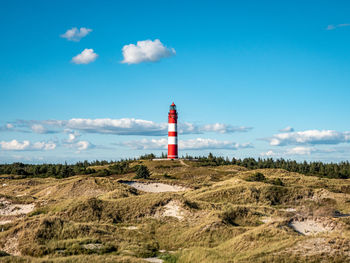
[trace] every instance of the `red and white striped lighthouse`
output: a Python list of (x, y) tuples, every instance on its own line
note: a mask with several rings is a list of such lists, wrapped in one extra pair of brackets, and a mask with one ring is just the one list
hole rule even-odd
[(173, 102), (170, 106), (170, 108), (168, 116), (168, 159), (177, 159), (178, 157), (178, 150), (177, 131), (177, 119), (178, 117), (176, 109), (176, 106)]

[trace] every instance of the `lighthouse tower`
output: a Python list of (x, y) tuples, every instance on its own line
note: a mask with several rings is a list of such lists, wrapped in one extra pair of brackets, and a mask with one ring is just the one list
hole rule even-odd
[(177, 130), (177, 119), (178, 117), (176, 109), (176, 106), (173, 102), (170, 106), (170, 108), (168, 116), (168, 159), (177, 159), (178, 157), (178, 149)]

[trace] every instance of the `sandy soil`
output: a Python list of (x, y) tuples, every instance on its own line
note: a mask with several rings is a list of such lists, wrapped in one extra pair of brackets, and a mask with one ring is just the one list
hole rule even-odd
[(150, 258), (145, 258), (142, 260), (148, 261), (146, 262), (159, 263), (163, 263), (163, 260), (158, 258), (152, 257)]
[(12, 220), (0, 220), (0, 225), (4, 225), (12, 222)]
[(183, 210), (180, 205), (175, 201), (173, 200), (164, 206), (164, 210), (162, 214), (163, 217), (168, 216), (177, 218), (181, 220), (184, 218), (184, 214), (185, 214)]
[(12, 237), (7, 239), (2, 249), (4, 251), (9, 254), (17, 256), (20, 256), (21, 254), (18, 248), (18, 239), (17, 235), (16, 235)]
[(330, 241), (325, 238), (313, 238), (305, 240), (304, 240), (297, 243), (295, 246), (287, 248), (286, 250), (279, 252), (283, 254), (287, 252), (288, 253), (299, 254), (305, 256), (312, 256), (322, 254), (326, 254), (334, 256), (338, 254), (344, 255), (348, 257), (350, 257), (350, 251), (348, 248), (344, 247), (340, 249), (337, 247), (336, 243)]
[(295, 219), (290, 222), (289, 225), (291, 227), (296, 231), (304, 235), (311, 235), (316, 234), (322, 232), (327, 232), (334, 231), (336, 228), (336, 223), (326, 218), (319, 218), (317, 219)]
[(132, 230), (136, 230), (139, 228), (136, 226), (129, 226), (127, 227), (123, 227), (123, 229)]
[(83, 248), (91, 250), (97, 250), (102, 248), (103, 246), (102, 244), (96, 243), (88, 243), (90, 244), (86, 244), (82, 245)]
[(122, 182), (137, 189), (138, 190), (146, 192), (175, 192), (188, 190), (189, 189), (181, 186), (173, 185), (172, 185), (161, 183), (147, 183), (141, 182), (130, 181), (126, 182)]
[(189, 167), (189, 165), (185, 163), (182, 159), (180, 159), (180, 163), (184, 166)]
[(10, 202), (6, 200), (0, 200), (0, 216), (15, 216), (23, 214), (26, 214), (32, 211), (34, 211), (33, 210), (35, 206), (34, 204), (13, 204)]

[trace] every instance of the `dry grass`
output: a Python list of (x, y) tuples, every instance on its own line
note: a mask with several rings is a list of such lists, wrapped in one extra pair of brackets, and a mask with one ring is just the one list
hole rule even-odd
[[(11, 223), (3, 225), (0, 234), (0, 249), (13, 255), (0, 258), (0, 262), (143, 262), (141, 258), (159, 256), (167, 262), (349, 262), (350, 227), (350, 217), (333, 218), (335, 211), (345, 214), (350, 213), (350, 180), (332, 179), (322, 179), (315, 177), (310, 177), (277, 169), (262, 169), (253, 172), (237, 166), (199, 167), (187, 160), (185, 165), (178, 161), (139, 161), (130, 165), (145, 164), (152, 173), (149, 181), (188, 186), (190, 190), (183, 192), (145, 193), (118, 182), (118, 180), (130, 180), (135, 174), (105, 177), (78, 176), (65, 179), (42, 178), (24, 179), (1, 179), (1, 198), (15, 204), (35, 204), (35, 210), (28, 214), (13, 218)], [(308, 236), (301, 235), (292, 229), (288, 223), (294, 218), (303, 220), (308, 218), (333, 222), (336, 230)], [(261, 172), (265, 178), (262, 182), (247, 181), (254, 172)], [(276, 179), (280, 180), (283, 184), (275, 185)], [(171, 208), (177, 211), (166, 211)]]

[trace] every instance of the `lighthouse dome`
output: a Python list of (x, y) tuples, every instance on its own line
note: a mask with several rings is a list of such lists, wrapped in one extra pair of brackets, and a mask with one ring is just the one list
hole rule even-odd
[(175, 106), (174, 101), (170, 106), (170, 110), (176, 110), (176, 104)]

